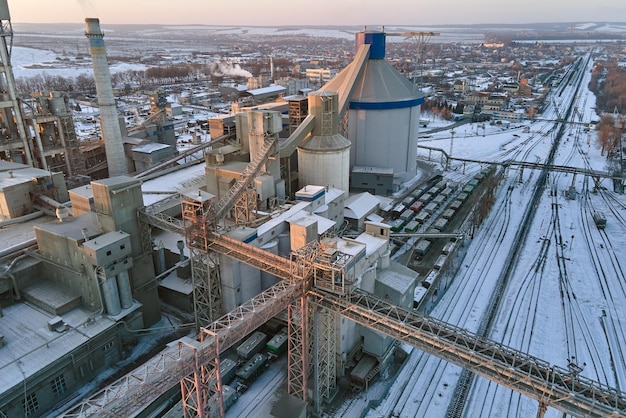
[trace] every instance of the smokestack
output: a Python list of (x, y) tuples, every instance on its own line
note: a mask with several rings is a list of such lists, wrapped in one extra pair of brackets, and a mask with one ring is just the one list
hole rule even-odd
[(105, 144), (105, 150), (107, 158), (109, 175), (111, 177), (128, 174), (128, 169), (125, 156), (121, 131), (116, 108), (116, 103), (113, 94), (110, 71), (109, 70), (103, 39), (104, 35), (101, 30), (98, 18), (85, 18), (86, 32), (85, 34), (89, 41), (89, 48), (91, 56), (96, 87), (101, 121), (102, 134)]

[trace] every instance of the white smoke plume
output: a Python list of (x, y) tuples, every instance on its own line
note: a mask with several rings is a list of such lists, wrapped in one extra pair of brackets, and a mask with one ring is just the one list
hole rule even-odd
[(81, 7), (83, 11), (86, 15), (96, 16), (97, 14), (97, 9), (93, 1), (91, 0), (76, 0), (77, 2)]
[(215, 76), (221, 77), (225, 76), (240, 77), (248, 78), (253, 76), (250, 72), (241, 68), (239, 64), (225, 63), (222, 62), (218, 63), (211, 63), (209, 66), (211, 74)]

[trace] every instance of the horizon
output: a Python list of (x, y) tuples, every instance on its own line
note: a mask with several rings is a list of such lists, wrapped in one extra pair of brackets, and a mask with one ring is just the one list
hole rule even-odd
[[(616, 16), (626, 17), (626, 2), (615, 0), (598, 0), (592, 4), (584, 0), (572, 0), (546, 4), (541, 0), (527, 0), (521, 8), (503, 8), (501, 2), (494, 0), (484, 0), (480, 6), (461, 0), (449, 0), (444, 7), (429, 7), (417, 4), (410, 0), (387, 0), (384, 7), (375, 7), (375, 3), (364, 3), (357, 0), (344, 0), (339, 4), (330, 0), (317, 0), (309, 5), (301, 3), (297, 11), (288, 0), (276, 0), (262, 5), (252, 0), (240, 0), (233, 2), (226, 0), (212, 0), (201, 3), (197, 0), (181, 0), (173, 6), (172, 1), (160, 0), (135, 0), (131, 2), (120, 0), (56, 0), (52, 2), (37, 0), (7, 0), (12, 22), (26, 24), (84, 24), (85, 17), (98, 17), (103, 24), (243, 26), (360, 26), (366, 25), (421, 26), (469, 25), (512, 25), (582, 23), (626, 23), (614, 20)], [(217, 22), (215, 16), (221, 18)]]

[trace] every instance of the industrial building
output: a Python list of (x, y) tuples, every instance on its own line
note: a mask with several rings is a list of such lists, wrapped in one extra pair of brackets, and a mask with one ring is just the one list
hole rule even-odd
[[(2, 214), (6, 219), (26, 216), (28, 202), (46, 202), (54, 207), (59, 219), (34, 227), (36, 242), (29, 241), (0, 255), (3, 267), (0, 277), (0, 351), (8, 353), (1, 364), (0, 413), (9, 416), (40, 416), (57, 409), (61, 416), (86, 416), (114, 411), (131, 416), (139, 413), (178, 386), (183, 410), (192, 415), (223, 414), (236, 399), (233, 390), (221, 378), (221, 357), (276, 316), (288, 330), (288, 392), (279, 403), (289, 406), (288, 416), (305, 416), (308, 401), (316, 414), (339, 393), (339, 378), (348, 376), (357, 391), (391, 362), (405, 327), (423, 319), (413, 312), (415, 288), (421, 281), (417, 272), (391, 260), (391, 227), (378, 216), (380, 200), (367, 192), (390, 194), (416, 175), (416, 146), (422, 95), (385, 61), (385, 33), (369, 31), (357, 34), (355, 61), (318, 91), (239, 109), (235, 115), (210, 121), (212, 140), (195, 180), (168, 190), (166, 175), (151, 174), (140, 180), (128, 174), (134, 170), (157, 170), (175, 158), (166, 145), (128, 141), (119, 121), (110, 83), (103, 38), (98, 19), (85, 19), (97, 85), (108, 177), (68, 191), (54, 181), (57, 174), (13, 164), (1, 167)], [(194, 315), (197, 338), (181, 338), (113, 384), (117, 390), (100, 392), (69, 410), (61, 406), (100, 372), (126, 358), (137, 340), (137, 333), (160, 321), (162, 301)], [(428, 323), (428, 328), (457, 340), (468, 338), (460, 352), (472, 352), (479, 343), (464, 333), (449, 332), (445, 324)], [(162, 198), (145, 205), (142, 187), (151, 177), (162, 183)], [(153, 238), (158, 235), (175, 243), (181, 255), (166, 254)], [(16, 124), (14, 136), (20, 139), (26, 164), (35, 155)], [(250, 93), (259, 101), (286, 91), (282, 87)], [(60, 120), (42, 117), (37, 122), (40, 136)], [(49, 109), (61, 108), (58, 95), (50, 94)], [(68, 196), (72, 207), (71, 217), (64, 210)], [(350, 184), (361, 194), (350, 196)], [(53, 159), (48, 168), (59, 167)], [(71, 170), (72, 160), (63, 163)]]
[[(352, 142), (339, 132), (340, 106), (347, 107), (346, 99), (330, 89), (311, 93), (308, 98), (292, 95), (278, 103), (240, 109), (233, 122), (210, 125), (235, 140), (206, 153), (203, 188), (173, 195), (173, 204), (162, 201), (146, 207), (142, 201), (141, 182), (125, 175), (131, 167), (112, 93), (102, 35), (97, 19), (86, 19), (87, 32), (97, 80), (100, 114), (110, 177), (69, 190), (43, 183), (38, 187), (54, 191), (58, 208), (70, 198), (72, 214), (35, 227), (36, 249), (23, 249), (21, 258), (3, 272), (3, 312), (7, 320), (14, 311), (33, 304), (43, 311), (37, 329), (45, 326), (55, 343), (87, 325), (100, 332), (88, 335), (89, 347), (112, 353), (86, 366), (75, 361), (66, 364), (66, 357), (81, 352), (83, 341), (59, 358), (48, 356), (50, 366), (25, 376), (24, 382), (5, 389), (0, 411), (11, 414), (12, 410), (34, 416), (54, 407), (84, 382), (105, 368), (124, 358), (135, 341), (132, 331), (155, 324), (161, 318), (159, 297), (194, 314), (199, 328), (282, 281), (282, 277), (210, 249), (205, 219), (215, 213), (220, 225), (229, 229), (223, 236), (226, 241), (256, 247), (264, 254), (290, 254), (321, 240), (325, 255), (320, 255), (319, 269), (341, 272), (340, 283), (319, 274), (317, 280), (339, 290), (352, 285), (374, 291), (381, 286), (411, 306), (416, 274), (389, 261), (389, 226), (366, 221), (365, 215), (376, 211), (376, 199), (350, 203), (350, 212), (362, 233), (354, 239), (322, 238), (343, 229), (349, 185)], [(329, 366), (335, 371), (325, 385), (325, 397), (332, 398), (337, 391), (335, 376), (345, 374), (363, 340), (366, 351), (381, 363), (392, 351), (391, 339), (369, 332), (356, 324), (335, 317), (340, 342), (334, 352), (338, 362)], [(190, 252), (192, 288), (183, 284), (190, 278), (183, 270), (169, 272), (158, 285), (154, 276), (176, 261), (170, 259), (163, 268), (154, 253), (150, 230), (164, 229), (186, 239)], [(68, 113), (61, 95), (36, 96), (40, 137), (47, 138), (50, 123), (61, 126), (58, 118)], [(148, 143), (131, 148), (135, 168), (143, 170), (172, 157), (166, 145)], [(5, 196), (11, 196), (10, 179), (26, 177), (28, 168), (14, 165), (6, 174)], [(14, 198), (7, 207), (5, 218), (25, 215), (14, 207), (22, 201)], [(3, 329), (5, 350), (16, 346), (15, 333)], [(36, 193), (31, 182), (14, 182), (26, 188), (19, 193), (29, 198)], [(33, 348), (24, 347), (24, 356), (37, 356), (45, 339)], [(45, 281), (33, 280), (32, 271), (40, 271)], [(280, 209), (284, 201), (294, 202)], [(341, 267), (331, 267), (341, 259)], [(354, 141), (372, 141), (355, 137)]]

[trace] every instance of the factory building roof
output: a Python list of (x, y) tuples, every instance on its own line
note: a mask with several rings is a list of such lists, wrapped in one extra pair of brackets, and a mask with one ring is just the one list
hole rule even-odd
[(345, 200), (344, 216), (353, 219), (362, 219), (379, 205), (379, 200), (369, 193), (366, 192), (357, 194), (351, 196)]
[(301, 212), (286, 220), (290, 223), (306, 226), (312, 224), (313, 222), (317, 222), (317, 231), (320, 236), (325, 233), (335, 226), (335, 222), (326, 218), (313, 214), (309, 214), (306, 212)]
[(0, 189), (2, 189), (16, 185), (31, 182), (35, 179), (49, 177), (51, 173), (48, 171), (21, 164), (13, 163), (6, 161), (0, 160)]
[(261, 88), (248, 90), (247, 93), (257, 98), (269, 97), (278, 95), (285, 92), (287, 90), (284, 86), (273, 85), (272, 86)]
[(410, 290), (414, 283), (417, 273), (409, 268), (395, 261), (391, 261), (389, 267), (386, 268), (379, 271), (376, 279), (378, 282), (403, 294)]
[[(5, 346), (0, 348), (0, 394), (17, 385), (22, 385), (24, 380), (34, 375), (97, 335), (116, 325), (114, 321), (83, 308), (76, 308), (62, 315), (63, 322), (68, 325), (68, 329), (60, 332), (48, 329), (48, 324), (55, 316), (28, 304), (20, 303), (3, 308), (3, 317), (0, 323), (0, 334), (4, 336)], [(84, 325), (89, 322), (89, 327)]]
[(147, 143), (134, 147), (132, 150), (133, 152), (137, 152), (149, 154), (162, 149), (169, 148), (170, 148), (170, 145), (158, 143)]

